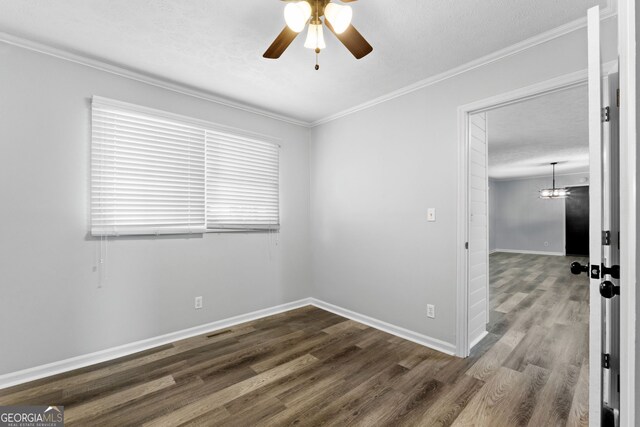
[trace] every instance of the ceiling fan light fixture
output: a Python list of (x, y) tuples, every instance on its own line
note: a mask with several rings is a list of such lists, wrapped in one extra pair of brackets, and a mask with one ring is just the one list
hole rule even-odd
[(353, 12), (351, 7), (347, 5), (340, 5), (333, 3), (329, 3), (325, 6), (324, 13), (326, 19), (328, 19), (336, 34), (342, 34), (350, 25), (352, 20)]
[(309, 27), (306, 41), (305, 42), (304, 47), (310, 49), (319, 49), (321, 50), (326, 48), (326, 45), (323, 34), (323, 26), (320, 24), (310, 24)]
[(294, 32), (299, 33), (304, 30), (306, 24), (310, 18), (312, 11), (311, 7), (307, 1), (300, 1), (298, 2), (293, 2), (289, 3), (285, 6), (284, 13), (285, 21), (288, 27)]
[[(348, 51), (358, 60), (363, 58), (372, 52), (373, 48), (351, 23), (353, 12), (351, 7), (340, 4), (334, 4), (329, 0), (283, 0), (287, 3), (284, 9), (286, 25), (280, 33), (263, 54), (265, 59), (279, 59), (308, 23), (309, 28), (304, 47), (315, 50), (316, 56), (315, 70), (319, 70), (318, 57), (322, 50), (326, 48), (322, 25), (326, 25)], [(343, 3), (355, 1), (356, 0), (342, 0)]]

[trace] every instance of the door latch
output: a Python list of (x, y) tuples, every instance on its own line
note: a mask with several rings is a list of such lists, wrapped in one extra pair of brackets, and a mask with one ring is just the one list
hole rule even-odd
[[(610, 275), (614, 279), (620, 279), (620, 265), (614, 265), (611, 267), (607, 267), (603, 264), (599, 265), (590, 265), (590, 277), (593, 279), (597, 279), (604, 278), (605, 275)], [(571, 264), (571, 270), (573, 274), (579, 274), (582, 272), (586, 272), (588, 267), (580, 265), (577, 261)]]

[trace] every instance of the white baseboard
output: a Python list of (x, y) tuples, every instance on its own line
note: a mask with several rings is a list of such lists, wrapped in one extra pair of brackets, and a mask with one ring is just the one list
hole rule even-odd
[(0, 376), (0, 389), (5, 388), (89, 366), (150, 349), (184, 339), (231, 327), (239, 324), (288, 311), (312, 304), (310, 297), (300, 300), (268, 308), (194, 327), (143, 340), (104, 350), (18, 371), (6, 374)]
[(210, 323), (107, 349), (2, 375), (0, 375), (0, 389), (6, 388), (115, 359), (181, 340), (227, 328), (243, 323), (277, 314), (310, 305), (362, 323), (369, 326), (450, 355), (456, 355), (455, 345), (369, 317), (365, 315), (312, 298), (306, 298), (300, 300), (217, 321)]
[(382, 321), (326, 302), (311, 297), (311, 304), (322, 309), (367, 325), (374, 328), (430, 348), (451, 355), (456, 355), (456, 345), (437, 339)]
[(489, 252), (490, 256), (492, 254), (501, 251), (498, 249), (492, 249), (494, 250), (490, 250)]
[(482, 339), (488, 335), (488, 331), (485, 330), (477, 337), (470, 343), (469, 348), (470, 350), (474, 348)]
[(557, 256), (564, 256), (566, 255), (562, 252), (540, 251), (521, 250), (503, 249), (495, 249), (495, 250), (490, 253), (494, 253), (498, 252), (505, 253), (528, 254), (542, 255)]

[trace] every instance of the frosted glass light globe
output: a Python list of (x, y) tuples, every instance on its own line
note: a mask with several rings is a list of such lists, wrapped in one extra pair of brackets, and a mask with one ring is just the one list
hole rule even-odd
[(324, 13), (326, 17), (336, 33), (339, 34), (343, 33), (350, 25), (352, 20), (353, 12), (351, 7), (346, 5), (340, 5), (332, 3), (328, 3), (325, 7)]
[(285, 6), (284, 13), (285, 21), (288, 27), (293, 31), (298, 33), (305, 29), (306, 24), (310, 17), (312, 12), (311, 7), (307, 1), (300, 1), (298, 2), (293, 2), (289, 3)]
[(307, 36), (304, 47), (310, 49), (325, 49), (326, 45), (323, 34), (323, 29), (322, 25), (310, 24)]

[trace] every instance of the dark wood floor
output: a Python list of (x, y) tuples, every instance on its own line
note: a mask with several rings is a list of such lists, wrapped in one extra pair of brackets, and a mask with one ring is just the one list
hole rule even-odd
[(307, 307), (206, 335), (200, 336), (113, 361), (0, 391), (0, 405), (19, 404), (64, 405), (67, 425), (110, 426), (143, 425), (215, 425), (244, 426), (327, 425), (506, 426), (527, 425), (534, 426), (587, 425), (588, 362), (587, 357), (588, 281), (568, 274), (569, 258), (529, 255), (495, 254), (490, 257), (492, 290), (489, 335), (474, 349), (471, 357), (459, 360), (313, 307)]

